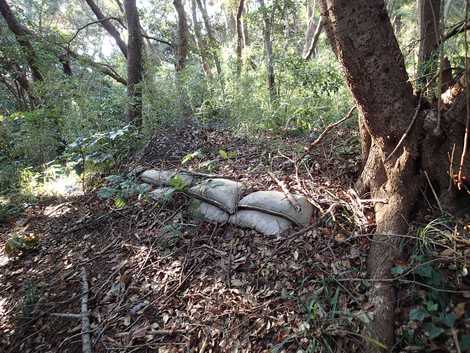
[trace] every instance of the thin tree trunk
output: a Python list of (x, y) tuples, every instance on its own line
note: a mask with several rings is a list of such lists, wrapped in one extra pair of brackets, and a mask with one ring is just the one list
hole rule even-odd
[(274, 101), (276, 97), (275, 78), (274, 68), (272, 40), (271, 36), (272, 32), (272, 23), (274, 16), (275, 7), (274, 6), (270, 17), (268, 13), (265, 5), (264, 0), (257, 0), (260, 5), (263, 16), (263, 20), (264, 24), (263, 29), (263, 35), (265, 51), (266, 56), (267, 76), (267, 84), (270, 95), (271, 101)]
[(243, 9), (245, 5), (245, 0), (240, 0), (238, 3), (237, 12), (235, 16), (235, 21), (237, 32), (237, 50), (236, 48), (237, 56), (237, 71), (238, 75), (240, 75), (242, 70), (242, 53), (244, 45), (245, 44), (243, 38), (243, 30), (242, 19)]
[(242, 51), (244, 47), (244, 33), (242, 23), (242, 16), (244, 8), (244, 0), (239, 0), (239, 1), (236, 14), (236, 21), (237, 43), (236, 49), (237, 61), (237, 72), (239, 76), (241, 74), (242, 66)]
[(190, 108), (184, 93), (184, 83), (181, 76), (186, 66), (188, 53), (188, 28), (185, 10), (182, 0), (173, 0), (173, 4), (176, 10), (178, 19), (177, 36), (175, 50), (176, 62), (175, 66), (176, 72), (177, 100), (177, 106), (181, 111), (181, 116), (184, 121), (189, 118), (191, 114)]
[(438, 57), (436, 50), (439, 45), (441, 33), (440, 19), (441, 17), (441, 0), (417, 0), (418, 24), (420, 36), (418, 60), (418, 68), (420, 76), (424, 76), (422, 80), (424, 85), (432, 79), (437, 70)]
[(208, 61), (208, 54), (207, 50), (206, 45), (202, 36), (201, 31), (200, 25), (197, 16), (197, 9), (196, 0), (191, 0), (192, 19), (197, 46), (201, 59), (202, 66), (204, 72), (207, 77), (212, 77), (212, 73)]
[(249, 4), (245, 2), (244, 7), (243, 13), (241, 21), (241, 25), (243, 29), (243, 47), (245, 48), (250, 45), (249, 33), (248, 28), (248, 21), (247, 23), (244, 19), (248, 13), (249, 9)]
[(126, 44), (122, 39), (119, 32), (109, 19), (106, 19), (106, 17), (101, 10), (93, 0), (85, 0), (95, 15), (97, 19), (101, 21), (100, 23), (103, 27), (113, 38), (120, 49), (123, 55), (127, 58), (128, 52), (127, 54), (128, 49)]
[[(307, 49), (303, 54), (303, 59), (305, 60), (309, 60), (312, 56), (314, 53), (320, 36), (323, 29), (323, 18), (321, 18), (317, 25), (314, 33), (312, 39), (311, 37), (310, 45)], [(307, 41), (305, 44), (308, 45)]]
[(141, 83), (143, 76), (143, 66), (142, 53), (143, 41), (140, 26), (138, 13), (136, 5), (136, 0), (125, 0), (124, 4), (125, 8), (128, 26), (127, 68), (128, 77), (127, 82), (127, 88), (129, 100), (128, 111), (127, 116), (129, 121), (134, 123), (137, 127), (142, 125), (142, 90)]
[(42, 81), (43, 77), (41, 73), (39, 68), (37, 56), (35, 51), (29, 39), (32, 35), (28, 28), (19, 23), (11, 11), (11, 9), (6, 0), (0, 0), (0, 12), (5, 20), (11, 32), (13, 32), (17, 41), (22, 48), (29, 66), (31, 70), (32, 76), (34, 81)]
[(206, 7), (203, 5), (201, 0), (196, 0), (199, 9), (203, 17), (203, 19), (209, 40), (209, 45), (212, 53), (212, 57), (214, 61), (217, 71), (218, 75), (221, 76), (222, 74), (222, 69), (218, 54), (218, 44), (214, 36), (212, 28), (210, 22), (208, 13)]
[(181, 0), (172, 0), (177, 13), (178, 18), (177, 37), (175, 50), (176, 54), (176, 71), (179, 72), (183, 70), (186, 66), (188, 51), (188, 28), (185, 10)]

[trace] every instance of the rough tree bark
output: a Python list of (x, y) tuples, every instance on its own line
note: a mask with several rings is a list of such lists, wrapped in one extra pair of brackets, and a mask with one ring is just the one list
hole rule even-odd
[(173, 0), (173, 4), (176, 10), (178, 21), (175, 51), (176, 63), (175, 62), (176, 75), (177, 97), (177, 106), (180, 111), (182, 119), (185, 121), (191, 116), (191, 111), (184, 93), (184, 89), (181, 74), (186, 66), (188, 54), (188, 37), (189, 35), (186, 14), (182, 0)]
[(19, 23), (13, 14), (9, 5), (5, 0), (0, 0), (0, 12), (5, 20), (7, 24), (9, 29), (13, 32), (17, 41), (22, 48), (31, 71), (32, 77), (34, 81), (42, 81), (43, 77), (39, 68), (37, 57), (36, 53), (29, 39), (32, 35), (28, 28)]
[(125, 58), (127, 58), (127, 47), (126, 43), (122, 40), (119, 32), (116, 28), (112, 23), (110, 19), (106, 19), (106, 17), (101, 10), (93, 0), (85, 0), (95, 15), (98, 20), (100, 20), (100, 23), (103, 27), (113, 38), (120, 49)]
[[(373, 339), (368, 341), (368, 352), (390, 351), (394, 343), (394, 312), (396, 299), (390, 271), (399, 252), (397, 234), (407, 234), (409, 220), (420, 205), (417, 201), (419, 191), (425, 188), (423, 173), (427, 172), (431, 177), (434, 188), (440, 192), (441, 203), (445, 198), (451, 206), (455, 200), (456, 189), (447, 174), (449, 167), (448, 156), (455, 144), (455, 156), (461, 156), (464, 131), (464, 113), (465, 107), (463, 94), (456, 98), (456, 104), (442, 116), (442, 131), (446, 131), (445, 135), (436, 136), (434, 129), (436, 123), (435, 112), (422, 110), (418, 106), (421, 99), (415, 96), (406, 71), (403, 57), (394, 34), (383, 0), (321, 0), (321, 8), (327, 35), (342, 66), (346, 80), (359, 110), (363, 127), (361, 131), (365, 161), (363, 172), (356, 185), (361, 193), (370, 193), (370, 197), (384, 201), (375, 203), (376, 233), (372, 242), (368, 258), (368, 270), (371, 282), (369, 301), (372, 305), (371, 321), (364, 335)], [(374, 339), (387, 347), (383, 349), (372, 343)], [(470, 175), (468, 164), (465, 168), (465, 175)]]
[(143, 77), (143, 65), (142, 54), (143, 40), (140, 27), (139, 17), (136, 5), (136, 0), (125, 0), (124, 4), (128, 26), (127, 68), (128, 77), (127, 82), (127, 89), (129, 100), (127, 116), (129, 121), (134, 123), (137, 127), (142, 125), (142, 88), (140, 84)]
[(237, 72), (239, 76), (241, 74), (242, 66), (242, 51), (244, 47), (245, 43), (244, 42), (244, 31), (242, 21), (242, 16), (244, 8), (244, 5), (245, 1), (243, 0), (239, 0), (235, 17), (236, 21), (237, 43), (236, 47), (237, 63)]
[(185, 68), (187, 60), (188, 50), (188, 27), (187, 22), (186, 15), (183, 4), (181, 0), (173, 0), (173, 4), (176, 10), (178, 19), (177, 34), (175, 50), (176, 63), (175, 66), (177, 72), (181, 71)]
[(222, 74), (222, 69), (218, 54), (218, 45), (213, 32), (208, 13), (206, 8), (203, 4), (201, 0), (196, 0), (199, 9), (203, 17), (205, 27), (209, 41), (209, 45), (212, 53), (212, 58), (214, 62), (216, 67), (217, 73), (220, 77)]
[(271, 34), (272, 36), (272, 26), (275, 9), (273, 5), (271, 16), (269, 16), (264, 0), (258, 0), (262, 13), (264, 25), (263, 28), (263, 37), (265, 50), (267, 71), (267, 84), (270, 95), (271, 101), (275, 101), (274, 100), (276, 96), (275, 79), (274, 65), (273, 56), (273, 48)]

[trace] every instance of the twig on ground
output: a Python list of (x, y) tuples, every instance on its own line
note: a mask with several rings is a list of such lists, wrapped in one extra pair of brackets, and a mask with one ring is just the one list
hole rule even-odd
[(82, 267), (81, 272), (81, 322), (82, 326), (81, 330), (82, 342), (82, 349), (83, 353), (92, 353), (91, 339), (90, 334), (91, 330), (90, 327), (90, 323), (88, 307), (88, 291), (89, 293), (87, 275), (86, 271), (84, 267)]
[(210, 174), (199, 172), (192, 171), (185, 169), (179, 169), (180, 172), (186, 173), (194, 176), (208, 178), (216, 178), (233, 179), (237, 179), (236, 177), (224, 175), (216, 174)]
[(345, 117), (339, 121), (331, 124), (327, 126), (325, 130), (321, 133), (319, 137), (309, 145), (308, 150), (309, 151), (310, 151), (323, 140), (324, 137), (333, 129), (340, 125), (344, 122), (352, 117), (352, 114), (356, 108), (356, 106), (353, 106)]
[(440, 201), (436, 192), (434, 188), (426, 171), (424, 171), (424, 173), (429, 184), (434, 197), (436, 200), (436, 201), (441, 213), (444, 213)]
[(295, 198), (294, 198), (285, 184), (285, 183), (278, 179), (272, 172), (268, 171), (268, 175), (272, 178), (281, 189), (287, 198), (290, 204), (295, 208), (297, 212), (301, 212), (301, 207)]
[(76, 319), (81, 319), (81, 314), (65, 313), (51, 313), (50, 315), (52, 316), (65, 318)]

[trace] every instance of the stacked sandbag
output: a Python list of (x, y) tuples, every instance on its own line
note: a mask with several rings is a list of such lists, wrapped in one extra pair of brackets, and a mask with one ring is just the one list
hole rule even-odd
[(203, 202), (197, 199), (193, 199), (191, 203), (191, 213), (194, 218), (212, 223), (220, 223), (224, 224), (228, 222), (229, 218), (229, 214), (220, 208), (217, 207), (205, 202)]
[(254, 210), (240, 210), (230, 217), (229, 222), (232, 224), (242, 228), (246, 228), (253, 229), (265, 235), (272, 236), (279, 235), (283, 233), (292, 228), (292, 223), (288, 220), (280, 217)]
[(156, 201), (166, 201), (176, 190), (170, 186), (174, 185), (176, 176), (179, 187), (183, 186), (184, 192), (193, 198), (191, 205), (191, 213), (194, 218), (213, 223), (230, 223), (240, 227), (252, 229), (269, 236), (279, 235), (291, 229), (293, 225), (302, 226), (308, 225), (313, 212), (313, 207), (303, 195), (291, 194), (288, 198), (284, 193), (276, 191), (257, 191), (240, 198), (246, 189), (242, 183), (227, 179), (219, 178), (207, 179), (191, 187), (193, 179), (190, 175), (173, 171), (148, 170), (141, 174), (141, 180), (159, 187), (148, 195)]
[(156, 170), (153, 169), (144, 171), (140, 176), (140, 179), (146, 183), (156, 186), (173, 186), (175, 181), (180, 182), (186, 187), (192, 185), (193, 178), (191, 175), (184, 173), (180, 173), (174, 170)]
[(187, 194), (200, 200), (205, 203), (208, 203), (221, 209), (230, 214), (234, 214), (237, 209), (238, 203), (245, 188), (242, 183), (231, 180), (219, 178), (208, 179), (188, 189)]
[(313, 212), (313, 207), (304, 196), (295, 194), (290, 194), (291, 198), (290, 200), (283, 192), (273, 191), (258, 191), (250, 194), (241, 199), (238, 205), (239, 209), (248, 209), (255, 210), (285, 218), (300, 226), (304, 226), (308, 225)]

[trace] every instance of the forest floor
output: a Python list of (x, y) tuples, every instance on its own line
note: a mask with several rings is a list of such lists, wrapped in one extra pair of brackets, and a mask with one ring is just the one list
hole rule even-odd
[[(139, 164), (158, 168), (181, 167), (181, 159), (200, 149), (200, 153), (183, 167), (196, 172), (212, 164), (212, 172), (242, 181), (252, 190), (279, 189), (278, 183), (268, 174), (270, 170), (294, 192), (299, 192), (310, 198), (317, 208), (309, 228), (295, 230), (280, 238), (265, 237), (253, 231), (230, 226), (195, 222), (187, 212), (188, 197), (180, 193), (169, 205), (161, 206), (144, 199), (131, 199), (121, 208), (100, 199), (92, 192), (77, 197), (44, 199), (27, 209), (23, 215), (0, 228), (0, 352), (82, 352), (81, 299), (88, 297), (91, 341), (95, 352), (362, 352), (362, 325), (368, 322), (366, 258), (374, 222), (370, 200), (362, 200), (350, 189), (360, 166), (357, 137), (345, 128), (336, 130), (303, 159), (305, 139), (293, 137), (275, 138), (266, 133), (254, 141), (234, 136), (229, 132), (206, 129), (190, 129), (176, 133), (162, 132), (161, 137), (148, 145), (139, 159)], [(401, 328), (408, 324), (409, 313), (419, 301), (419, 290), (424, 288), (415, 281), (411, 287), (407, 271), (401, 275), (409, 289), (402, 291), (397, 319)], [(4, 245), (11, 234), (33, 234), (39, 238), (39, 247), (10, 258), (4, 252)], [(469, 326), (457, 310), (465, 312), (470, 285), (459, 281), (459, 288), (452, 295), (456, 320), (451, 327), (457, 334)], [(455, 352), (451, 333), (446, 340), (433, 346), (443, 352)], [(456, 263), (458, 245), (446, 254), (447, 262)], [(89, 292), (80, 291), (83, 272), (89, 284)], [(404, 248), (415, 239), (404, 237)], [(447, 280), (455, 279), (455, 271), (448, 274)]]

